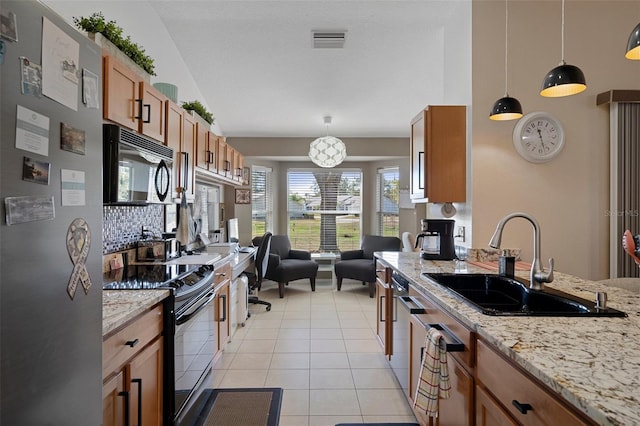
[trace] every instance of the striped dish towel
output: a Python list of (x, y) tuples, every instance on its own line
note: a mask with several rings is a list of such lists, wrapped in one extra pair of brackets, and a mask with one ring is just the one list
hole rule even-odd
[(414, 399), (413, 406), (424, 411), (428, 417), (438, 417), (438, 398), (444, 399), (449, 398), (450, 385), (449, 380), (447, 361), (446, 343), (441, 332), (432, 326), (428, 331), (425, 342), (425, 348), (420, 373), (420, 377)]

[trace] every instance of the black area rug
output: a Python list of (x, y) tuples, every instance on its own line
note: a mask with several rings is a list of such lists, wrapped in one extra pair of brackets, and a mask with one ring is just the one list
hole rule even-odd
[(225, 389), (208, 389), (204, 391), (192, 409), (189, 418), (183, 425), (204, 426), (278, 426), (283, 392), (283, 388), (229, 388)]

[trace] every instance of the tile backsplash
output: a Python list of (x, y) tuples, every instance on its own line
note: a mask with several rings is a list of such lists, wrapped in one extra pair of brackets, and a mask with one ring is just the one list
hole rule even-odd
[(141, 206), (119, 205), (117, 206), (103, 206), (103, 254), (106, 254), (133, 248), (141, 236), (142, 227), (149, 231), (151, 235), (161, 237), (164, 227), (164, 206), (160, 205), (149, 205)]

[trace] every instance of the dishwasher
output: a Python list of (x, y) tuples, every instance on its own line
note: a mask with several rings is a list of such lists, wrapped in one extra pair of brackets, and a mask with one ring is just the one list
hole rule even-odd
[[(392, 332), (393, 351), (390, 361), (390, 365), (402, 388), (407, 398), (411, 398), (409, 389), (411, 357), (410, 350), (411, 337), (410, 318), (415, 314), (419, 324), (427, 330), (432, 327), (440, 330), (447, 338), (446, 348), (447, 352), (455, 352), (464, 351), (464, 345), (458, 338), (454, 336), (448, 328), (441, 324), (425, 322), (419, 315), (428, 313), (415, 297), (409, 295), (409, 281), (395, 271), (392, 275), (392, 280), (394, 303), (394, 318)], [(415, 346), (420, 348), (419, 360), (422, 360), (425, 348), (423, 342), (416, 342)]]
[(393, 351), (389, 363), (403, 390), (408, 398), (409, 374), (409, 346), (410, 332), (409, 323), (410, 315), (424, 312), (424, 308), (416, 303), (409, 295), (409, 281), (397, 272), (392, 272), (393, 306), (392, 345)]

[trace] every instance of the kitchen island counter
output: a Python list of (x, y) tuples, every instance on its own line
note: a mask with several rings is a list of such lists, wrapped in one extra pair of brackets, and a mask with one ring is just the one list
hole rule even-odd
[[(607, 291), (609, 306), (627, 313), (627, 318), (585, 317), (549, 317), (491, 316), (482, 314), (444, 288), (421, 276), (421, 272), (436, 273), (492, 273), (466, 262), (420, 260), (419, 253), (397, 252), (382, 252), (375, 255), (410, 280), (415, 289), (434, 300), (446, 311), (473, 330), (481, 338), (547, 386), (551, 392), (561, 395), (564, 400), (598, 424), (607, 425), (640, 425), (640, 318), (640, 294), (554, 271), (555, 279), (549, 286), (592, 301), (595, 291)], [(516, 271), (516, 276), (527, 279), (529, 271)]]
[(160, 290), (103, 290), (103, 336), (104, 336), (155, 305), (161, 302), (170, 295), (170, 291), (165, 289)]

